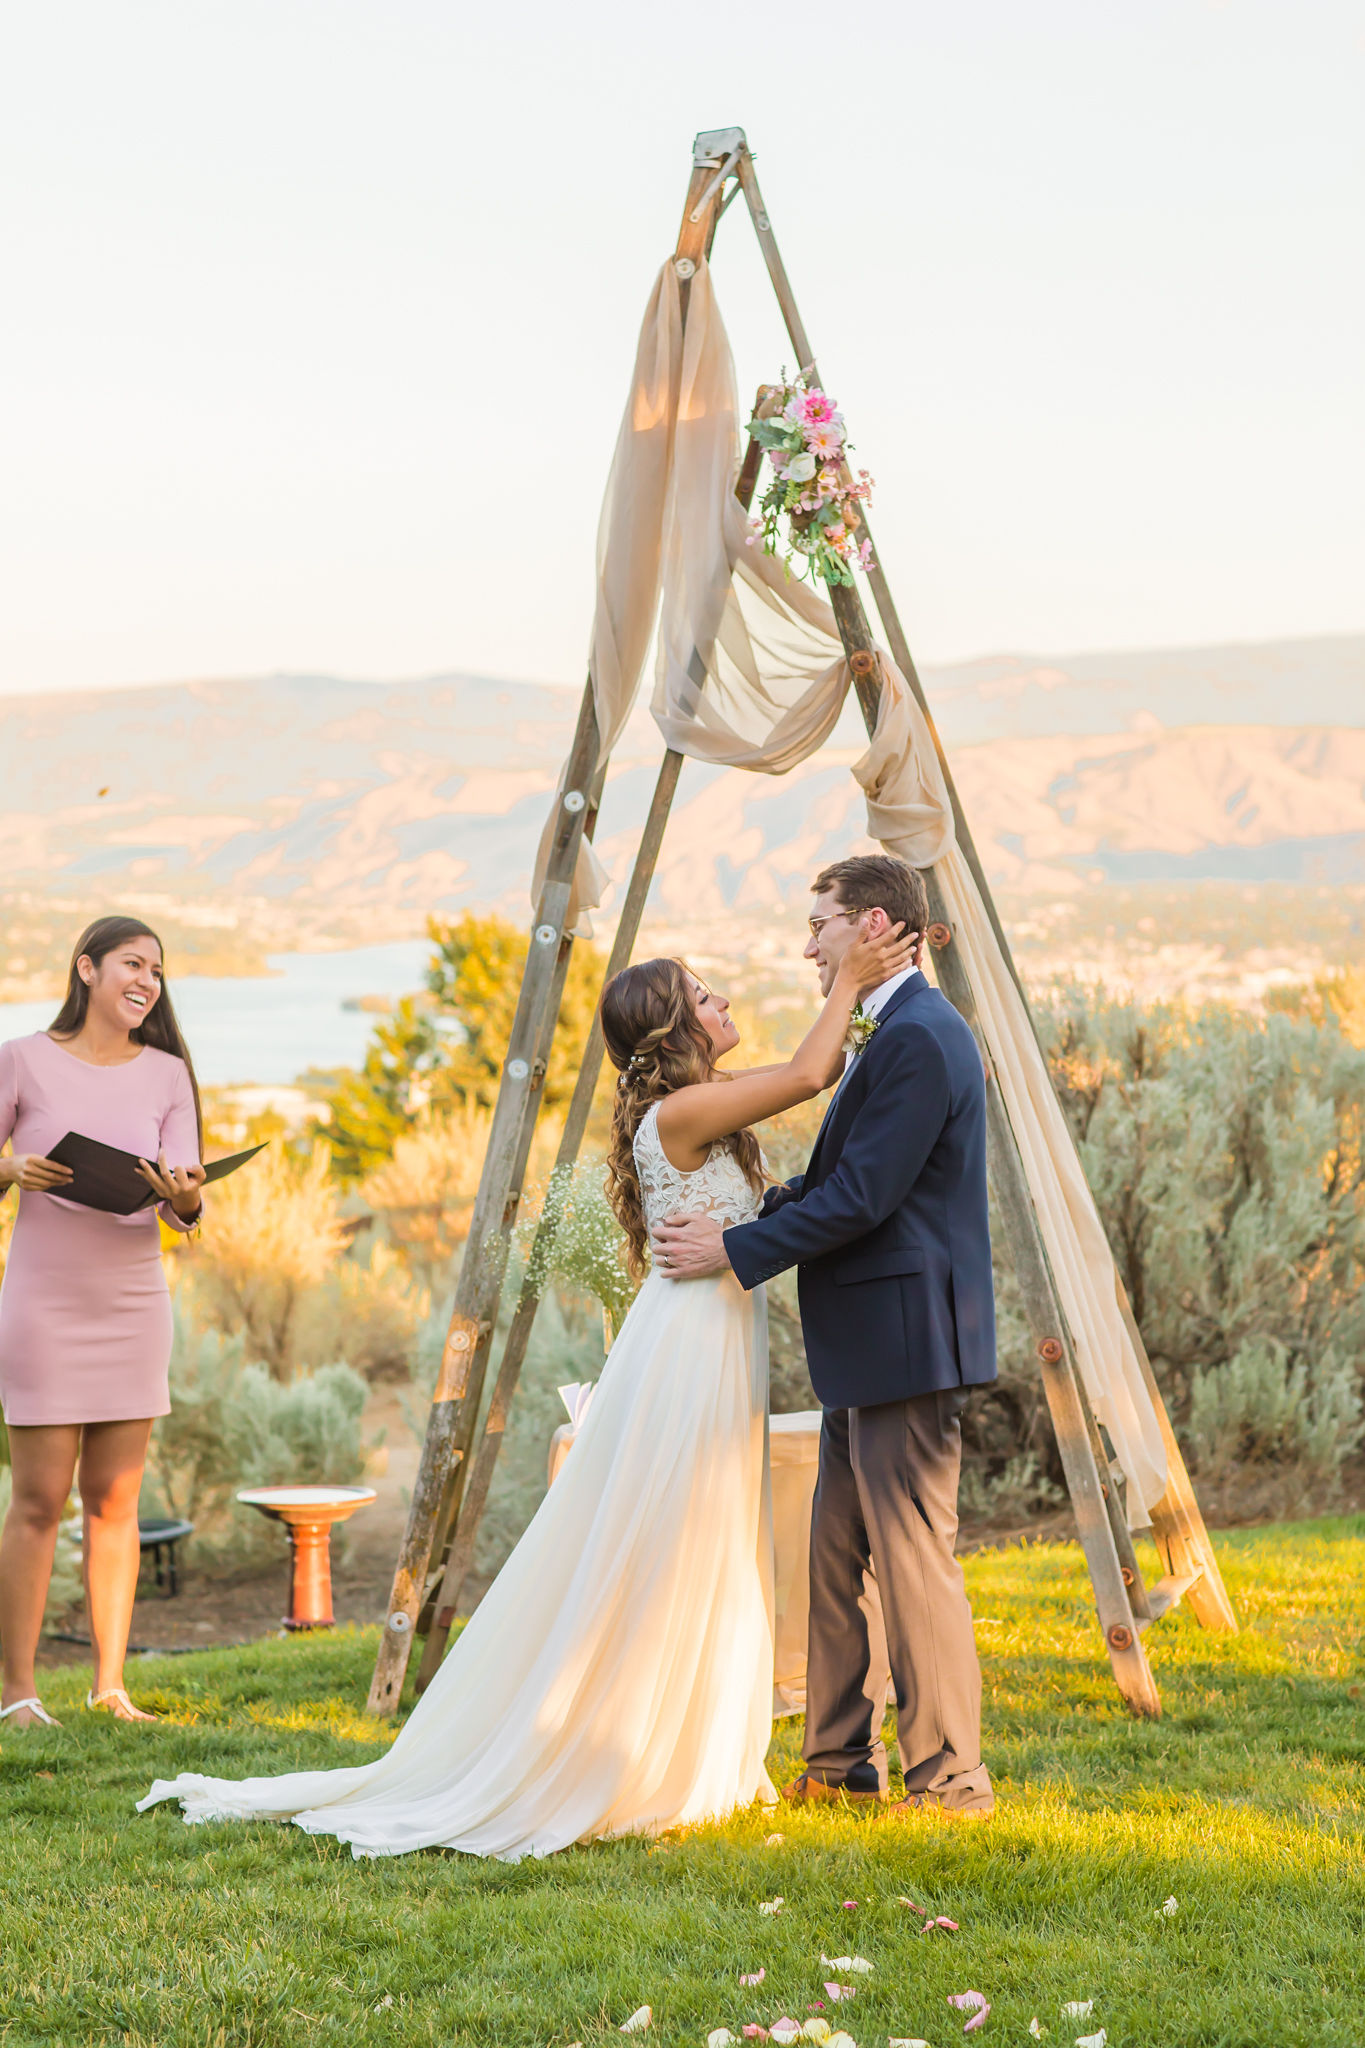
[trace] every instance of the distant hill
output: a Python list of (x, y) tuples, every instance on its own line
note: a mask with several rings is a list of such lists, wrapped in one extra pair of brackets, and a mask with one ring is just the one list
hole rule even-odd
[(924, 681), (947, 745), (1060, 734), (1085, 735), (1120, 732), (1155, 721), (1163, 725), (1357, 725), (1365, 723), (1365, 635), (1219, 647), (1092, 653), (1066, 657), (998, 656), (925, 672)]
[[(256, 899), (322, 916), (371, 910), (410, 930), (424, 913), (478, 903), (524, 908), (534, 848), (577, 707), (577, 690), (454, 674), (390, 685), (296, 675), (0, 699), (0, 887), (87, 897), (139, 888), (195, 905)], [(1080, 878), (1365, 881), (1365, 636), (1242, 647), (1056, 657), (1003, 657), (926, 671), (925, 682), (990, 874), (1012, 886), (1074, 886)], [(827, 752), (784, 778), (749, 776), (687, 764), (656, 887), (655, 909), (677, 919), (798, 899), (815, 866), (860, 839), (863, 807), (847, 767), (863, 740), (848, 713)], [(627, 869), (662, 745), (647, 714), (638, 712), (617, 751), (599, 830), (599, 847), (617, 876)]]

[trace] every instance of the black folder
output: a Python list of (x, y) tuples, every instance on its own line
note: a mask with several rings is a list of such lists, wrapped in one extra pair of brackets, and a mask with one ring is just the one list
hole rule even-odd
[[(73, 1169), (73, 1181), (48, 1191), (63, 1200), (115, 1214), (129, 1215), (160, 1200), (137, 1170), (137, 1156), (70, 1131), (46, 1154), (50, 1159)], [(259, 1145), (207, 1164), (205, 1171), (206, 1184), (236, 1171), (265, 1147)]]

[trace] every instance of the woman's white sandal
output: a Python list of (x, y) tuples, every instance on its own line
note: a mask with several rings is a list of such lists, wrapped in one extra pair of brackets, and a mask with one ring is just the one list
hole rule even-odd
[(0, 1708), (0, 1722), (25, 1709), (29, 1710), (37, 1721), (51, 1728), (60, 1728), (62, 1724), (49, 1714), (43, 1706), (39, 1698), (35, 1696), (15, 1702), (8, 1707)]
[(120, 1701), (128, 1708), (128, 1714), (117, 1718), (135, 1721), (154, 1721), (160, 1717), (136, 1708), (125, 1687), (107, 1688), (99, 1693), (87, 1692), (85, 1706), (87, 1710), (100, 1710), (110, 1701)]

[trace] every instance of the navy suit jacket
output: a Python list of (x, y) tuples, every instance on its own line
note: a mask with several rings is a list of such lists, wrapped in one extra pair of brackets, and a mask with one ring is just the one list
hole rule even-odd
[(832, 1099), (805, 1174), (768, 1192), (760, 1217), (724, 1232), (725, 1251), (741, 1283), (749, 1289), (795, 1264), (809, 1371), (817, 1396), (826, 1408), (868, 1406), (944, 1389), (990, 1382), (996, 1377), (994, 1310), (987, 1198), (985, 1084), (981, 1056), (969, 1025), (922, 973), (916, 972), (889, 997), (875, 1031)]

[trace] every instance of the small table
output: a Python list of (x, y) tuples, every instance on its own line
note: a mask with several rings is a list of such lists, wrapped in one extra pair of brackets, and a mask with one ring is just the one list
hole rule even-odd
[(168, 1597), (176, 1597), (179, 1589), (176, 1544), (193, 1533), (194, 1525), (191, 1521), (171, 1518), (149, 1518), (138, 1523), (140, 1552), (152, 1552), (156, 1588)]
[(330, 1564), (330, 1527), (376, 1499), (376, 1489), (356, 1486), (286, 1485), (238, 1491), (237, 1500), (286, 1525), (291, 1545), (290, 1611), (283, 1619), (283, 1627), (292, 1630), (308, 1630), (333, 1627)]

